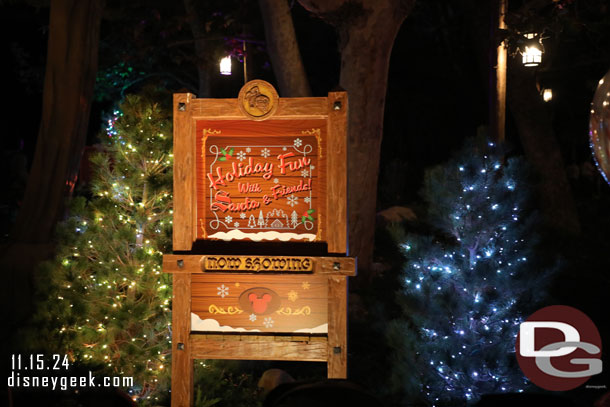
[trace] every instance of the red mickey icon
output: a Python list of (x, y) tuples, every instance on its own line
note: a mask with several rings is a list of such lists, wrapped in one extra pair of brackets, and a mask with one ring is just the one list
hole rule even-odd
[(265, 312), (269, 303), (273, 297), (269, 294), (264, 294), (260, 299), (255, 293), (251, 293), (247, 296), (252, 306), (253, 312), (256, 314), (261, 314)]
[(272, 313), (279, 309), (281, 304), (281, 300), (278, 294), (269, 288), (263, 287), (253, 287), (245, 290), (239, 296), (239, 302), (240, 306), (244, 311), (258, 315)]

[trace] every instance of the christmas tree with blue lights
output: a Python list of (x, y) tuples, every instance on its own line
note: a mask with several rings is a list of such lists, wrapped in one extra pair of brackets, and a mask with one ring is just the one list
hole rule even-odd
[(424, 234), (407, 234), (395, 230), (395, 236), (406, 259), (400, 278), (402, 286), (397, 299), (404, 318), (395, 322), (390, 332), (390, 340), (396, 355), (394, 382), (412, 396), (416, 393), (431, 405), (474, 402), (486, 393), (523, 392), (527, 383), (517, 364), (515, 356), (515, 339), (521, 322), (532, 310), (532, 303), (541, 291), (541, 274), (530, 259), (535, 242), (532, 236), (532, 215), (528, 215), (528, 191), (523, 161), (517, 158), (506, 159), (496, 144), (471, 141), (451, 161), (426, 172), (422, 196), (427, 205), (427, 224), (432, 232)]

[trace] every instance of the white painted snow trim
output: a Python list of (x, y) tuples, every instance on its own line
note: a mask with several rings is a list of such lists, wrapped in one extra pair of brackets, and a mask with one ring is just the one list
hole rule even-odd
[(217, 320), (212, 319), (208, 319), (202, 320), (199, 316), (194, 313), (191, 313), (191, 331), (212, 331), (219, 332), (217, 331), (226, 332), (261, 332), (260, 330), (256, 329), (249, 330), (244, 328), (235, 328), (228, 326), (221, 326)]
[[(244, 328), (235, 328), (228, 326), (221, 326), (216, 319), (207, 319), (203, 320), (196, 314), (191, 312), (191, 331), (225, 332), (261, 332), (260, 330), (256, 329), (249, 330)], [(328, 324), (326, 323), (313, 328), (305, 328), (294, 331), (294, 333), (328, 333)]]
[(207, 238), (225, 240), (237, 240), (250, 239), (254, 241), (273, 240), (288, 241), (292, 239), (301, 240), (313, 241), (317, 235), (313, 234), (301, 234), (281, 232), (273, 231), (253, 233), (245, 233), (240, 230), (232, 230), (228, 232), (217, 232), (209, 236)]
[(326, 323), (313, 328), (308, 328), (300, 329), (293, 332), (295, 333), (328, 333), (328, 324)]

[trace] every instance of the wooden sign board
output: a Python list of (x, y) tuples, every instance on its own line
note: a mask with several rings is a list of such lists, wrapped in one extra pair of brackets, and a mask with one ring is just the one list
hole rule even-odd
[(196, 241), (297, 242), (318, 242), (327, 243), (327, 253), (346, 254), (346, 124), (347, 98), (345, 92), (334, 92), (322, 98), (279, 98), (271, 85), (264, 81), (256, 80), (245, 84), (237, 99), (198, 99), (189, 94), (174, 95), (174, 250), (190, 251)]
[[(163, 271), (173, 275), (172, 328), (172, 407), (193, 406), (193, 359), (273, 360), (327, 362), (328, 378), (347, 378), (347, 277), (355, 275), (356, 265), (354, 257), (319, 257), (315, 258), (256, 256), (214, 256), (167, 254), (163, 260)], [(237, 268), (247, 261), (281, 265), (283, 260), (300, 260), (300, 269), (261, 275), (254, 271), (234, 273), (218, 272), (218, 268), (225, 268), (229, 264)], [(213, 269), (205, 268), (210, 263)]]
[(228, 120), (220, 122), (212, 120), (197, 120), (197, 133), (203, 135), (197, 138), (198, 161), (197, 166), (197, 239), (243, 240), (256, 241), (319, 241), (325, 238), (325, 229), (321, 225), (326, 215), (326, 161), (323, 155), (326, 149), (326, 121), (321, 119), (303, 120), (271, 120), (251, 122)]
[(210, 273), (203, 275), (194, 275), (192, 279), (191, 320), (191, 331), (203, 332), (248, 333), (260, 332), (326, 334), (328, 329), (327, 311), (328, 291), (327, 277), (314, 275), (263, 275)]

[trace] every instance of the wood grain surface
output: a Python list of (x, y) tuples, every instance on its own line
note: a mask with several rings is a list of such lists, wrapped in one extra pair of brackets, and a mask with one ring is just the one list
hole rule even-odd
[(231, 340), (226, 337), (220, 337), (206, 336), (194, 334), (191, 338), (191, 346), (193, 358), (198, 359), (220, 359), (243, 360), (272, 360), (325, 362), (327, 353), (327, 344), (325, 338), (319, 338), (315, 340), (285, 340), (277, 341), (272, 337), (259, 337), (251, 339), (243, 337), (238, 340)]

